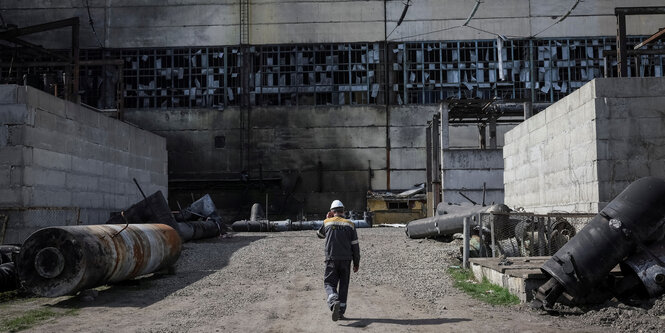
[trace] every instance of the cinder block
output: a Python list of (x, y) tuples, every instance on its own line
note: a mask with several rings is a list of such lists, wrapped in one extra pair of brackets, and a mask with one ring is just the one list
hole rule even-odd
[(27, 188), (24, 192), (24, 204), (32, 206), (55, 207), (72, 207), (72, 192), (63, 190), (40, 188)]
[(72, 204), (77, 207), (86, 208), (102, 208), (106, 207), (106, 204), (104, 194), (97, 191), (93, 191), (91, 192), (73, 192), (72, 197)]
[(167, 187), (168, 185), (168, 175), (165, 173), (150, 173), (150, 182), (155, 185), (158, 186), (163, 187)]
[(72, 167), (72, 159), (71, 155), (67, 154), (60, 153), (37, 148), (33, 148), (33, 164), (45, 168), (61, 170), (70, 171)]
[(10, 188), (3, 186), (0, 189), (0, 206), (5, 207), (20, 207), (23, 205), (23, 201), (22, 188), (18, 187)]
[(77, 174), (71, 173), (66, 174), (66, 188), (72, 190), (93, 191), (99, 189), (98, 181), (98, 177), (94, 176)]
[(23, 129), (23, 140), (20, 144), (41, 149), (63, 153), (67, 153), (67, 145), (68, 135), (63, 135), (63, 133), (42, 128), (25, 126), (21, 126)]
[(0, 124), (11, 125), (19, 124), (23, 124), (34, 125), (34, 109), (28, 109), (27, 105), (23, 104), (0, 104)]
[(6, 146), (4, 147), (0, 147), (0, 165), (23, 165), (24, 161), (24, 147), (20, 146)]
[(539, 113), (535, 115), (526, 120), (524, 123), (526, 123), (529, 132), (531, 133), (545, 126), (546, 124), (546, 118), (545, 113)]
[(65, 172), (49, 169), (28, 166), (23, 169), (23, 184), (27, 186), (40, 187), (44, 186), (49, 187), (57, 187), (64, 188), (66, 181), (66, 176)]
[(13, 84), (9, 84), (7, 85), (0, 85), (0, 105), (9, 104), (14, 104), (19, 103), (18, 99), (17, 98), (17, 92), (18, 86)]
[(98, 175), (104, 175), (104, 162), (98, 160), (83, 158), (76, 156), (72, 156), (72, 170), (77, 173), (85, 174)]
[(101, 192), (113, 194), (121, 194), (125, 192), (125, 186), (124, 181), (119, 180), (114, 178), (109, 178), (103, 177), (98, 179), (98, 190)]
[(546, 142), (548, 138), (548, 131), (547, 126), (543, 126), (529, 133), (529, 142), (533, 145), (538, 145), (542, 144)]

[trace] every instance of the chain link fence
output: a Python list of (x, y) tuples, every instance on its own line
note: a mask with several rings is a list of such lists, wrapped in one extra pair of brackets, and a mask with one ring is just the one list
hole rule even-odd
[(478, 216), (479, 224), (472, 232), (470, 243), (471, 256), (482, 257), (497, 257), (501, 256), (510, 257), (551, 256), (588, 223), (597, 214), (575, 213), (560, 213), (540, 214), (517, 212), (509, 213), (483, 213)]

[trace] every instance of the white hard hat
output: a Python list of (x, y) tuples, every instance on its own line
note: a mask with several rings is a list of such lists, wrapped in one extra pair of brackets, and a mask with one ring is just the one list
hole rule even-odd
[(330, 210), (332, 210), (336, 208), (344, 208), (344, 207), (343, 203), (339, 200), (334, 200), (331, 205)]

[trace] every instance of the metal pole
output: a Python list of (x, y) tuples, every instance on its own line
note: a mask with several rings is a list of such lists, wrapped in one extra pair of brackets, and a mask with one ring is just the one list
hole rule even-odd
[(533, 111), (533, 103), (535, 103), (535, 74), (536, 76), (534, 57), (534, 50), (533, 39), (530, 39), (529, 42), (530, 50), (529, 54), (530, 60), (530, 78), (529, 76), (530, 82), (531, 102), (529, 106), (530, 108), (530, 115), (532, 116), (534, 112)]
[(384, 95), (386, 118), (386, 130), (385, 134), (386, 138), (386, 189), (391, 190), (391, 167), (390, 163), (391, 153), (390, 128), (390, 100), (389, 96), (390, 92), (389, 87), (388, 48), (387, 17), (387, 0), (384, 0), (384, 61), (383, 65), (384, 67), (385, 97)]
[(625, 14), (621, 13), (617, 13), (617, 34), (616, 38), (618, 65), (618, 77), (627, 77), (627, 62), (626, 29), (626, 25)]
[(478, 215), (473, 217), (476, 221), (476, 217), (479, 227), (479, 238), (480, 242), (479, 249), (480, 256), (483, 257), (487, 255), (487, 252), (484, 245), (484, 230), (483, 232), (484, 225), (480, 212)]
[(495, 231), (494, 218), (494, 214), (491, 214), (490, 217), (490, 221), (491, 241), (491, 247), (492, 245), (491, 251), (493, 259), (495, 256), (496, 258), (495, 247)]
[(462, 267), (466, 269), (470, 268), (469, 267), (469, 250), (470, 236), (469, 223), (468, 218), (465, 217), (463, 220), (463, 258)]

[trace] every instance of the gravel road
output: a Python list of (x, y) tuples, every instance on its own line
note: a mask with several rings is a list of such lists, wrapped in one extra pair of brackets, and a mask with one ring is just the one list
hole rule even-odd
[(360, 272), (352, 275), (347, 314), (348, 320), (332, 322), (326, 306), (322, 280), (324, 266), (323, 242), (316, 238), (314, 231), (271, 233), (237, 233), (227, 237), (185, 244), (175, 275), (157, 276), (106, 288), (93, 301), (83, 302), (80, 297), (66, 297), (48, 300), (49, 305), (55, 307), (81, 306), (79, 314), (50, 320), (32, 329), (33, 331), (104, 332), (314, 332), (342, 331), (393, 332), (597, 332), (652, 331), (660, 327), (665, 315), (665, 302), (662, 298), (642, 307), (632, 307), (621, 304), (607, 304), (581, 315), (553, 316), (530, 310), (528, 306), (490, 306), (470, 298), (453, 287), (445, 272), (449, 265), (454, 264), (460, 244), (458, 240), (448, 243), (431, 240), (413, 240), (406, 237), (403, 229), (387, 228), (358, 229), (361, 252)]

